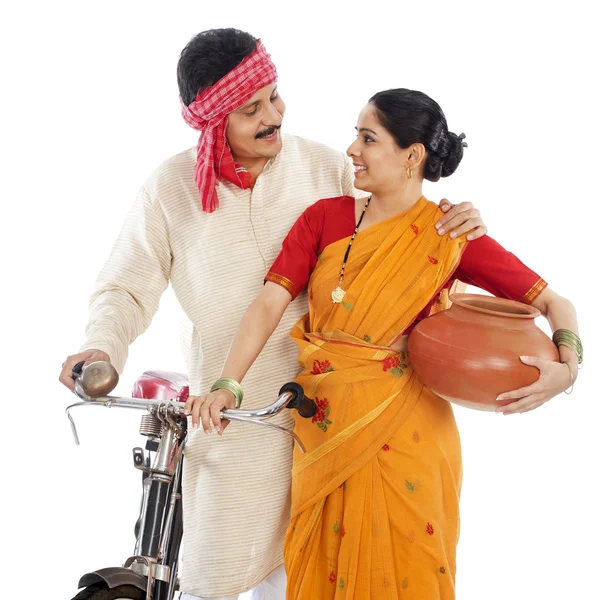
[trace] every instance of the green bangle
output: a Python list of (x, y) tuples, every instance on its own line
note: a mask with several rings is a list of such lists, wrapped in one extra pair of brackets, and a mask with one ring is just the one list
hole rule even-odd
[(583, 348), (582, 343), (578, 335), (567, 329), (557, 329), (553, 334), (552, 340), (559, 349), (561, 346), (565, 346), (572, 350), (577, 355), (578, 363), (580, 366), (583, 361)]
[(236, 409), (239, 409), (241, 406), (243, 398), (243, 391), (241, 386), (235, 379), (231, 378), (219, 378), (213, 385), (209, 391), (213, 392), (219, 389), (225, 389), (232, 392), (236, 398)]

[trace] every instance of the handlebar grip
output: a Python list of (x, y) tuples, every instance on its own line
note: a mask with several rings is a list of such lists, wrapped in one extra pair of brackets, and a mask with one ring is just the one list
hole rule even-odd
[(85, 359), (75, 364), (72, 369), (71, 378), (74, 380), (76, 380), (78, 376), (82, 374), (83, 367), (85, 363)]
[(314, 400), (304, 396), (299, 405), (296, 407), (299, 415), (304, 418), (312, 418), (317, 411), (317, 406)]
[(300, 416), (304, 418), (310, 418), (314, 416), (317, 410), (317, 406), (313, 400), (305, 396), (302, 387), (298, 384), (294, 382), (291, 382), (284, 385), (279, 392), (280, 395), (289, 391), (293, 396), (292, 400), (288, 403), (287, 408), (291, 409), (295, 408)]

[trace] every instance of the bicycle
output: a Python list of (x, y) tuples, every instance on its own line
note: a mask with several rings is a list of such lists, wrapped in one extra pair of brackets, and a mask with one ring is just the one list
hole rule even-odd
[[(181, 374), (158, 371), (147, 371), (136, 380), (131, 397), (108, 396), (118, 383), (118, 375), (113, 366), (105, 362), (94, 362), (84, 369), (82, 361), (73, 368), (74, 392), (80, 401), (70, 405), (65, 409), (77, 445), (79, 440), (75, 424), (70, 412), (74, 407), (85, 406), (119, 407), (145, 411), (141, 419), (140, 433), (148, 438), (145, 447), (147, 455), (141, 447), (133, 448), (133, 466), (142, 472), (142, 494), (140, 514), (134, 529), (136, 542), (133, 555), (127, 558), (122, 567), (110, 567), (88, 572), (79, 579), (78, 588), (82, 588), (72, 600), (172, 600), (179, 587), (178, 576), (178, 561), (183, 531), (181, 477), (187, 431), (187, 418), (183, 413), (189, 390), (187, 378)], [(314, 401), (306, 397), (298, 384), (291, 382), (283, 386), (276, 401), (258, 410), (228, 409), (221, 412), (221, 418), (266, 426), (291, 437), (303, 453), (304, 448), (299, 438), (292, 431), (265, 421), (286, 409), (296, 409), (303, 418), (311, 418), (317, 410)]]

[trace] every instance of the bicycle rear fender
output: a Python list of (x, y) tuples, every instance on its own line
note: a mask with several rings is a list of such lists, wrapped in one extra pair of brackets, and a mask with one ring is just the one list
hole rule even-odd
[(80, 589), (96, 583), (105, 583), (110, 589), (122, 585), (132, 585), (144, 591), (147, 589), (147, 578), (127, 568), (121, 567), (110, 567), (87, 573), (80, 578), (78, 585)]

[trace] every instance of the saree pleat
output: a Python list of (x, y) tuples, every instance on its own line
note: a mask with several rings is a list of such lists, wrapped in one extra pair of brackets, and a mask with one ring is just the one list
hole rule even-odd
[(333, 304), (329, 296), (339, 277), (340, 260), (348, 240), (338, 241), (325, 249), (310, 279), (310, 313), (296, 325), (291, 335), (300, 348), (299, 360), (303, 370), (297, 380), (319, 407), (313, 420), (296, 419), (296, 430), (308, 449), (305, 455), (296, 454), (292, 475), (292, 518), (285, 542), (285, 560), (288, 577), (288, 598), (296, 600), (346, 599), (450, 599), (454, 597), (455, 550), (458, 534), (458, 499), (461, 477), (460, 442), (450, 405), (429, 392), (415, 376), (407, 356), (388, 347), (439, 291), (455, 269), (467, 242), (437, 235), (434, 224), (440, 213), (437, 206), (422, 197), (408, 213), (379, 223), (356, 235), (344, 280), (348, 290), (343, 303)]

